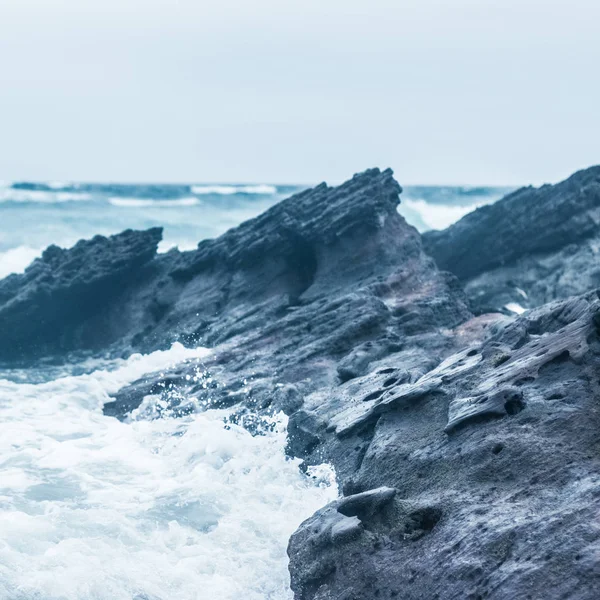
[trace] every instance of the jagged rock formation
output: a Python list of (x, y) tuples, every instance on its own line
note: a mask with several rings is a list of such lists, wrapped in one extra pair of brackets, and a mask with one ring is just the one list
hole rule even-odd
[[(600, 426), (600, 301), (595, 292), (537, 308), (516, 319), (497, 314), (472, 317), (457, 278), (440, 270), (422, 248), (419, 234), (397, 214), (400, 189), (390, 172), (373, 169), (334, 189), (324, 184), (282, 202), (264, 214), (187, 253), (155, 254), (161, 231), (131, 232), (81, 243), (67, 251), (51, 248), (24, 273), (0, 281), (0, 360), (64, 359), (68, 352), (126, 353), (166, 347), (174, 341), (213, 346), (213, 355), (200, 364), (192, 361), (146, 377), (122, 390), (105, 407), (105, 413), (123, 419), (157, 417), (164, 410), (176, 415), (208, 407), (237, 406), (231, 418), (258, 433), (269, 424), (262, 416), (280, 410), (289, 415), (289, 452), (309, 465), (329, 461), (335, 466), (343, 496), (302, 524), (289, 543), (291, 583), (297, 600), (430, 599), (447, 600), (596, 599), (599, 582), (600, 527), (596, 526), (600, 482), (598, 430)], [(593, 249), (598, 170), (589, 170), (558, 186), (518, 192), (492, 213), (479, 211), (468, 223), (426, 238), (440, 265), (456, 269), (472, 292), (475, 280), (531, 261), (556, 260), (573, 242), (578, 225)], [(559, 277), (538, 277), (550, 295), (567, 293), (570, 262)], [(457, 232), (462, 230), (475, 255), (462, 254)], [(529, 240), (522, 239), (534, 207), (537, 223)], [(572, 275), (573, 289), (588, 285), (593, 279)], [(549, 204), (563, 212), (560, 219), (544, 212)], [(500, 251), (505, 267), (494, 261), (492, 251)], [(519, 210), (506, 224), (507, 207)], [(477, 254), (487, 240), (492, 250)]]
[[(336, 189), (324, 184), (290, 198), (216, 239), (201, 242), (196, 251), (155, 255), (161, 231), (129, 232), (109, 238), (98, 237), (67, 250), (51, 247), (21, 275), (13, 275), (0, 283), (0, 361), (22, 360), (74, 351), (108, 349), (121, 353), (167, 347), (175, 341), (216, 345), (237, 337), (255, 337), (251, 350), (276, 346), (282, 355), (301, 345), (306, 356), (329, 354), (340, 356), (389, 329), (387, 347), (395, 345), (397, 334), (432, 331), (437, 327), (456, 325), (468, 316), (461, 292), (452, 277), (438, 272), (431, 259), (422, 252), (419, 234), (396, 213), (400, 188), (390, 171), (373, 170), (361, 174)], [(364, 346), (341, 367), (345, 378), (363, 371), (370, 358), (385, 351)]]
[(595, 524), (600, 490), (598, 429), (600, 420), (598, 371), (600, 367), (600, 300), (593, 293), (533, 310), (517, 320), (496, 324), (485, 343), (465, 348), (413, 382), (401, 370), (402, 363), (391, 359), (367, 376), (340, 386), (335, 393), (312, 395), (291, 419), (300, 423), (313, 447), (303, 447), (308, 462), (334, 461), (345, 497), (321, 510), (301, 526), (290, 542), (292, 586), (299, 600), (355, 598), (452, 599), (595, 599), (600, 581), (600, 528)]
[(435, 258), (439, 266), (456, 274), (461, 280), (476, 312), (481, 313), (502, 309), (508, 304), (515, 303), (527, 308), (570, 296), (583, 293), (600, 285), (600, 268), (598, 264), (598, 255), (600, 247), (600, 165), (578, 172), (559, 184), (518, 190), (492, 205), (479, 208), (445, 230), (429, 232), (423, 235), (425, 250)]
[[(187, 384), (185, 368), (152, 381), (147, 380), (123, 390), (104, 410), (120, 418), (138, 406), (144, 396), (158, 393), (167, 395), (170, 403), (180, 403), (182, 385), (188, 395), (213, 406), (229, 406), (243, 401), (254, 409), (282, 409), (289, 415), (301, 404), (304, 393), (366, 374), (371, 364), (391, 354), (418, 352), (422, 358), (428, 348), (428, 361), (441, 359), (457, 345), (450, 330), (470, 318), (463, 292), (452, 275), (438, 272), (432, 260), (423, 253), (418, 233), (397, 213), (399, 188), (390, 171), (371, 170), (334, 189), (323, 185), (291, 198), (213, 242), (202, 242), (197, 252), (182, 255), (170, 275), (181, 290), (157, 331), (174, 331), (174, 323), (188, 336), (218, 349), (212, 360), (205, 361), (205, 367), (219, 374), (219, 388), (206, 389), (197, 383)], [(170, 393), (174, 386), (179, 390), (173, 399)]]
[(0, 361), (19, 361), (25, 358), (54, 355), (75, 349), (98, 349), (114, 341), (123, 327), (127, 327), (127, 319), (119, 317), (119, 310), (113, 309), (125, 303), (124, 291), (138, 284), (146, 275), (149, 263), (154, 259), (162, 233), (160, 229), (151, 229), (144, 232), (127, 231), (109, 238), (98, 236), (88, 241), (79, 241), (70, 251), (54, 246), (47, 247), (40, 259), (35, 260), (22, 275), (13, 274), (0, 282)]

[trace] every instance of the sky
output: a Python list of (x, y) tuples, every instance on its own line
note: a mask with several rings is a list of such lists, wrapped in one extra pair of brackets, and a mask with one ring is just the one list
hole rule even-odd
[(67, 0), (0, 0), (0, 180), (313, 183), (325, 180), (335, 183), (371, 166), (392, 167), (403, 184), (535, 184), (558, 181), (578, 169), (600, 163), (600, 35), (600, 2), (594, 0)]

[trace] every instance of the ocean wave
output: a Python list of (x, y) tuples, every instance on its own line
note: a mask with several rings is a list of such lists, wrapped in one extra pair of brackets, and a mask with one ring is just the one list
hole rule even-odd
[(198, 198), (192, 197), (183, 198), (168, 200), (159, 200), (147, 198), (129, 198), (111, 197), (108, 200), (111, 205), (119, 207), (135, 208), (136, 207), (180, 207), (193, 206), (201, 204), (201, 202)]
[[(421, 199), (408, 199), (403, 199), (399, 209), (401, 213), (403, 206), (416, 213), (426, 228), (420, 227), (416, 223), (417, 229), (444, 229), (459, 220), (467, 214), (487, 203), (478, 203), (467, 205), (455, 205), (433, 204), (427, 202)], [(410, 220), (406, 214), (405, 216), (410, 223)]]
[(208, 194), (221, 195), (248, 194), (263, 195), (272, 195), (277, 193), (277, 186), (262, 184), (260, 185), (199, 185), (191, 186), (192, 193), (199, 195), (210, 195)]
[(56, 204), (60, 203), (84, 201), (88, 201), (92, 199), (92, 194), (82, 192), (50, 191), (11, 188), (0, 188), (0, 203), (7, 202), (28, 203)]
[(0, 253), (0, 279), (1, 279), (12, 273), (22, 273), (25, 269), (33, 260), (41, 255), (42, 250), (23, 245), (21, 246), (15, 247)]
[(112, 600), (175, 598), (182, 600), (199, 598), (263, 600), (267, 598), (291, 600), (286, 545), (295, 528), (315, 511), (337, 497), (334, 473), (329, 467), (309, 472), (314, 478), (304, 476), (299, 469), (300, 460), (286, 457), (286, 418), (282, 415), (273, 419), (274, 430), (255, 437), (237, 425), (224, 425), (228, 411), (209, 410), (178, 419), (135, 420), (127, 424), (102, 414), (101, 407), (121, 387), (146, 373), (167, 368), (184, 360), (197, 361), (198, 370), (209, 351), (174, 345), (170, 350), (132, 356), (115, 369), (62, 378), (42, 384), (20, 384), (0, 379), (0, 419), (12, 427), (6, 427), (0, 442), (3, 463), (1, 528), (3, 546), (0, 567), (0, 598), (50, 598)]

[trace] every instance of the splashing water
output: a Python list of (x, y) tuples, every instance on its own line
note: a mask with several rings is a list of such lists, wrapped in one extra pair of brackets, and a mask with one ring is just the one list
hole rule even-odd
[(176, 344), (171, 350), (121, 361), (117, 368), (35, 384), (0, 380), (0, 542), (0, 599), (5, 600), (234, 600), (280, 600), (290, 598), (286, 550), (287, 540), (299, 523), (338, 495), (331, 469), (321, 466), (310, 479), (299, 472), (298, 461), (285, 459), (285, 417), (276, 418), (273, 432), (255, 437), (236, 425), (223, 426), (227, 411), (208, 410), (179, 419), (167, 418), (123, 423), (102, 414), (102, 406), (118, 388), (144, 374), (186, 359), (200, 359), (207, 350), (187, 350)]

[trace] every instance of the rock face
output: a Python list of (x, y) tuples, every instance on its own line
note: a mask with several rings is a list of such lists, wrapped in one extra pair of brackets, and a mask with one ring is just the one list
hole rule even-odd
[(391, 172), (374, 169), (361, 174), (336, 189), (324, 184), (292, 197), (215, 240), (202, 241), (196, 251), (155, 255), (161, 231), (128, 232), (109, 238), (98, 237), (67, 250), (51, 247), (21, 275), (13, 275), (0, 283), (0, 361), (23, 360), (76, 351), (110, 350), (120, 354), (134, 350), (149, 351), (170, 346), (174, 341), (215, 346), (233, 340), (256, 360), (261, 353), (268, 353), (272, 367), (272, 352), (278, 351), (277, 363), (301, 371), (296, 377), (306, 377), (306, 363), (311, 357), (340, 359), (340, 377), (348, 379), (364, 372), (370, 362), (401, 344), (400, 338), (456, 325), (469, 316), (461, 290), (452, 276), (438, 272), (432, 260), (423, 253), (419, 235), (396, 212), (400, 190)]
[[(269, 424), (265, 416), (283, 410), (288, 416), (288, 454), (302, 458), (306, 467), (326, 461), (335, 466), (342, 496), (302, 524), (289, 542), (291, 584), (297, 600), (436, 599), (440, 600), (597, 599), (600, 582), (600, 526), (597, 519), (600, 494), (600, 300), (594, 291), (536, 308), (517, 318), (496, 314), (473, 317), (456, 276), (440, 271), (422, 248), (419, 234), (397, 214), (400, 189), (390, 172), (373, 169), (334, 189), (324, 184), (293, 197), (217, 239), (202, 242), (194, 252), (155, 255), (161, 231), (131, 232), (81, 243), (67, 251), (51, 248), (24, 273), (0, 282), (0, 359), (28, 361), (41, 357), (65, 358), (65, 353), (101, 351), (116, 354), (161, 348), (175, 341), (213, 346), (213, 355), (200, 364), (194, 360), (148, 376), (119, 391), (103, 410), (123, 420), (185, 414), (208, 407), (235, 407), (229, 417), (259, 435)], [(517, 276), (524, 261), (557, 260), (572, 245), (593, 247), (599, 171), (590, 169), (555, 187), (522, 191), (447, 231), (428, 235), (427, 244), (443, 268), (453, 268), (468, 284), (512, 267)], [(560, 239), (536, 224), (529, 239), (522, 239), (533, 210), (546, 228), (561, 229)], [(568, 271), (573, 262), (563, 265), (562, 282), (571, 277), (575, 291), (592, 282)], [(502, 267), (489, 251), (477, 251), (487, 243), (501, 254)], [(572, 289), (555, 283), (551, 293), (558, 296)], [(550, 205), (562, 211), (562, 219), (544, 212)], [(462, 252), (458, 235), (462, 230), (470, 252)], [(507, 207), (518, 210), (509, 227)], [(583, 242), (573, 237), (578, 226), (586, 236)]]
[(114, 309), (125, 298), (124, 290), (136, 285), (148, 275), (148, 266), (155, 256), (162, 233), (160, 229), (151, 229), (144, 232), (127, 231), (109, 238), (98, 236), (88, 241), (80, 241), (69, 251), (52, 245), (21, 275), (13, 274), (0, 282), (0, 361), (19, 361), (25, 358), (54, 355), (75, 349), (100, 349), (116, 339), (122, 326), (127, 326)]
[(427, 252), (436, 259), (439, 266), (456, 274), (461, 280), (476, 312), (483, 313), (504, 308), (507, 304), (515, 303), (527, 308), (587, 291), (600, 285), (600, 267), (598, 263), (598, 254), (600, 246), (600, 165), (579, 172), (559, 184), (520, 189), (494, 204), (477, 209), (444, 231), (427, 232), (424, 236), (424, 245)]
[[(173, 281), (163, 288), (178, 291), (163, 319), (143, 341), (160, 339), (189, 339), (218, 348), (212, 361), (205, 361), (205, 367), (220, 374), (218, 389), (186, 384), (186, 371), (176, 370), (159, 380), (142, 382), (122, 391), (106, 409), (109, 414), (122, 417), (140, 404), (144, 396), (165, 392), (169, 402), (180, 402), (182, 385), (188, 394), (212, 406), (229, 406), (243, 401), (253, 409), (281, 408), (290, 415), (301, 402), (304, 393), (364, 375), (374, 363), (391, 354), (419, 352), (426, 346), (434, 361), (456, 348), (451, 329), (470, 318), (465, 297), (453, 276), (438, 271), (432, 259), (423, 253), (419, 235), (396, 211), (400, 189), (390, 171), (371, 170), (360, 175), (336, 189), (323, 185), (282, 202), (260, 217), (230, 231), (217, 240), (201, 243), (198, 251), (179, 256), (168, 275)], [(168, 395), (175, 381), (179, 391), (174, 399)], [(179, 328), (179, 338), (172, 335)]]
[(406, 379), (397, 360), (382, 362), (374, 373), (344, 385), (329, 395), (312, 394), (292, 420), (299, 419), (317, 441), (307, 453), (307, 462), (318, 462), (325, 456), (335, 463), (345, 497), (326, 507), (302, 525), (290, 542), (292, 585), (298, 599), (353, 598), (481, 598), (498, 599), (521, 598), (595, 598), (600, 580), (600, 527), (596, 523), (600, 485), (597, 428), (600, 424), (598, 369), (600, 365), (600, 300), (593, 293), (533, 310), (514, 321), (498, 322), (484, 342), (461, 350), (413, 382)]

